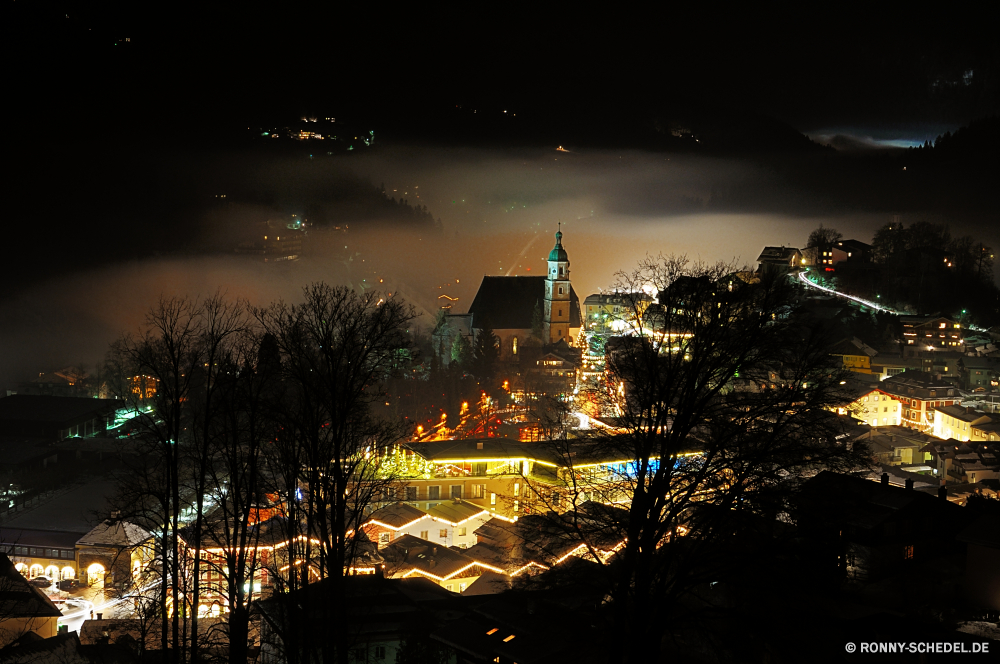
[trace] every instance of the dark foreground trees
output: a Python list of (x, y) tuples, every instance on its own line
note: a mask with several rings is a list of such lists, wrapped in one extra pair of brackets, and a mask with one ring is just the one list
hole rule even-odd
[[(164, 299), (150, 314), (142, 332), (121, 337), (107, 356), (108, 391), (121, 400), (131, 434), (125, 444), (132, 460), (117, 495), (117, 518), (137, 523), (156, 535), (156, 560), (136, 578), (132, 593), (155, 598), (160, 647), (172, 662), (197, 660), (206, 635), (217, 645), (222, 631), (229, 661), (245, 663), (254, 634), (249, 610), (266, 583), (280, 596), (319, 579), (331, 579), (332, 597), (314, 609), (327, 614), (332, 625), (346, 608), (335, 599), (345, 577), (364, 565), (371, 544), (353, 534), (371, 504), (384, 499), (395, 488), (396, 472), (387, 460), (391, 449), (407, 432), (401, 422), (378, 415), (373, 404), (384, 400), (384, 383), (406, 367), (413, 309), (398, 300), (317, 283), (304, 289), (304, 302), (255, 308), (217, 296), (203, 301)], [(345, 661), (353, 638), (342, 631), (331, 634), (282, 634), (289, 661), (320, 642), (326, 661)]]
[[(794, 314), (790, 282), (743, 272), (730, 265), (689, 265), (683, 258), (646, 259), (634, 272), (619, 274), (619, 292), (657, 291), (658, 303), (625, 314), (628, 334), (607, 344), (606, 414), (618, 415), (619, 432), (552, 444), (565, 473), (566, 492), (558, 498), (551, 521), (563, 537), (587, 544), (605, 592), (606, 633), (627, 646), (617, 651), (623, 661), (645, 661), (653, 653), (670, 650), (668, 642), (690, 618), (718, 609), (709, 597), (714, 584), (762, 571), (754, 566), (760, 542), (771, 542), (792, 519), (790, 499), (798, 479), (822, 468), (846, 470), (866, 465), (866, 451), (839, 442), (842, 424), (828, 409), (841, 402), (843, 371), (830, 364), (825, 330)], [(592, 501), (621, 504), (621, 510), (595, 510)], [(614, 555), (607, 555), (609, 542), (619, 543)]]

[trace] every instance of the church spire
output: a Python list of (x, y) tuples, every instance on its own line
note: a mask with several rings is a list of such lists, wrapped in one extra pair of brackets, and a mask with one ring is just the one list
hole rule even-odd
[(562, 244), (561, 222), (555, 236), (555, 244), (548, 257), (548, 269), (545, 282), (544, 325), (545, 337), (548, 343), (553, 344), (561, 340), (571, 343), (570, 328), (572, 292), (569, 276), (569, 268), (570, 264), (567, 253)]
[(568, 256), (562, 245), (562, 241), (561, 222), (559, 222), (559, 229), (555, 235), (556, 242), (554, 247), (549, 254), (548, 261), (568, 262)]

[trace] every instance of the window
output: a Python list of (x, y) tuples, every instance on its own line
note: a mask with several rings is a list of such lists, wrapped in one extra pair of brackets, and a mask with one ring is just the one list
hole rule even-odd
[(467, 586), (467, 584), (465, 583), (461, 583), (459, 584), (460, 590), (460, 592), (464, 592)]
[(516, 355), (517, 354), (518, 346), (518, 339), (515, 335), (512, 339), (512, 354)]
[(386, 650), (385, 646), (381, 645), (374, 646), (374, 658), (377, 660), (384, 660), (386, 657)]
[(513, 511), (518, 513), (519, 509), (519, 502), (518, 500), (514, 500), (513, 505)]
[(390, 533), (384, 532), (379, 534), (379, 543), (387, 545), (390, 541)]
[(491, 506), (495, 506), (497, 498), (496, 493), (491, 492), (490, 497), (490, 502)]
[(462, 489), (463, 489), (462, 485), (451, 485), (450, 489), (452, 494), (450, 494), (452, 499), (462, 499)]
[(519, 483), (515, 483), (514, 485), (513, 494), (515, 497), (519, 496), (520, 485)]
[(457, 528), (457, 536), (459, 536), (463, 537), (467, 535), (467, 528), (465, 527), (461, 527)]
[(447, 529), (440, 529), (439, 532), (439, 537), (442, 538), (447, 538), (448, 534), (448, 533)]
[(413, 501), (417, 500), (417, 486), (406, 486), (406, 501)]
[(564, 310), (560, 309), (558, 311), (558, 316), (561, 317), (563, 316), (563, 311)]
[(904, 546), (904, 559), (913, 559), (913, 545)]
[(560, 286), (558, 289), (558, 292), (560, 295), (563, 294), (563, 287)]
[(428, 500), (440, 500), (440, 486), (429, 486), (428, 489)]
[(449, 591), (453, 591), (454, 587), (454, 585), (452, 584), (448, 584), (444, 587)]
[(478, 499), (484, 498), (485, 494), (485, 485), (481, 484), (474, 484), (471, 488), (471, 498)]

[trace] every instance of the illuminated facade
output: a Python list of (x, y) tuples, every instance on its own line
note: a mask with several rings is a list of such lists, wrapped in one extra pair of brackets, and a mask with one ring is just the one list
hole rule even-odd
[(76, 542), (84, 534), (78, 532), (37, 530), (31, 529), (5, 528), (0, 531), (0, 551), (8, 555), (18, 572), (30, 579), (44, 575), (56, 581), (76, 579), (80, 577), (76, 556)]
[[(406, 489), (403, 502), (428, 511), (448, 500), (461, 500), (496, 515), (510, 519), (539, 511), (564, 511), (573, 501), (624, 502), (630, 494), (632, 461), (608, 458), (586, 458), (587, 452), (582, 448), (573, 454), (574, 462), (570, 468), (549, 442), (525, 443), (512, 440), (492, 438), (413, 443), (397, 452)], [(692, 452), (678, 456), (695, 458), (698, 453)]]
[(937, 317), (901, 316), (900, 320), (903, 327), (903, 336), (906, 344), (910, 346), (925, 347), (929, 350), (938, 350), (942, 349), (964, 351), (964, 332), (960, 323), (944, 317)]
[(579, 328), (574, 329), (575, 334), (571, 334), (571, 313), (570, 309), (571, 295), (568, 255), (562, 245), (562, 235), (561, 230), (555, 234), (556, 242), (548, 257), (548, 268), (545, 280), (544, 319), (544, 338), (550, 345), (562, 340), (572, 343), (574, 337), (579, 334)]
[(556, 233), (556, 244), (549, 255), (547, 276), (485, 276), (469, 309), (469, 329), (477, 334), (488, 321), (500, 341), (500, 360), (507, 362), (520, 360), (519, 348), (526, 346), (533, 337), (533, 322), (541, 322), (541, 345), (550, 345), (561, 341), (572, 345), (579, 336), (583, 324), (579, 300), (569, 280), (569, 260), (561, 241), (562, 233)]
[(406, 503), (399, 503), (382, 508), (373, 513), (361, 527), (367, 534), (370, 540), (378, 543), (379, 548), (383, 548), (404, 535), (408, 535), (445, 547), (471, 548), (476, 542), (474, 531), (495, 515), (490, 510), (459, 500), (451, 500), (437, 505), (426, 512)]
[(892, 395), (879, 389), (875, 389), (857, 399), (845, 408), (840, 409), (840, 414), (849, 414), (854, 417), (873, 427), (897, 426), (902, 424), (903, 411), (901, 402)]
[(632, 328), (637, 320), (641, 320), (646, 309), (652, 302), (652, 297), (645, 293), (616, 293), (601, 293), (589, 295), (584, 302), (585, 329), (603, 334), (620, 331)]
[(983, 441), (996, 440), (996, 432), (994, 427), (986, 426), (996, 422), (1000, 418), (972, 408), (958, 405), (947, 406), (934, 408), (933, 423), (933, 436), (942, 439), (955, 439), (963, 442), (974, 441)]
[(901, 403), (901, 425), (927, 432), (932, 432), (934, 425), (934, 408), (957, 405), (961, 398), (954, 386), (934, 375), (925, 372), (909, 370), (881, 381), (879, 389)]

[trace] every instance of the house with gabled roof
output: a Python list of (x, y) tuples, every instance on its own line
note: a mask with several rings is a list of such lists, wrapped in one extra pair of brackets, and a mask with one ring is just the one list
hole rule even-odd
[(6, 554), (0, 552), (0, 631), (0, 649), (30, 632), (44, 639), (57, 635), (58, 619), (62, 617), (62, 613), (42, 591), (31, 584), (16, 568)]
[(803, 256), (799, 249), (790, 247), (765, 246), (757, 259), (759, 272), (774, 272), (785, 273), (799, 267), (802, 263)]
[(153, 535), (137, 524), (115, 519), (109, 519), (100, 523), (76, 542), (77, 560), (81, 580), (92, 586), (103, 586), (108, 582), (116, 587), (130, 583), (138, 572), (151, 562), (155, 555), (155, 544)]
[(384, 559), (384, 575), (389, 578), (400, 578), (423, 577), (434, 581), (447, 590), (458, 593), (463, 592), (483, 574), (488, 571), (501, 574), (506, 573), (503, 569), (467, 555), (460, 549), (443, 546), (409, 535), (403, 535), (381, 551)]
[(384, 548), (396, 540), (407, 535), (419, 538), (439, 546), (463, 548), (471, 547), (477, 541), (473, 533), (479, 526), (492, 518), (493, 514), (485, 508), (460, 500), (453, 500), (437, 504), (425, 511), (406, 503), (396, 503), (377, 510), (361, 526), (371, 540), (378, 543), (379, 548)]

